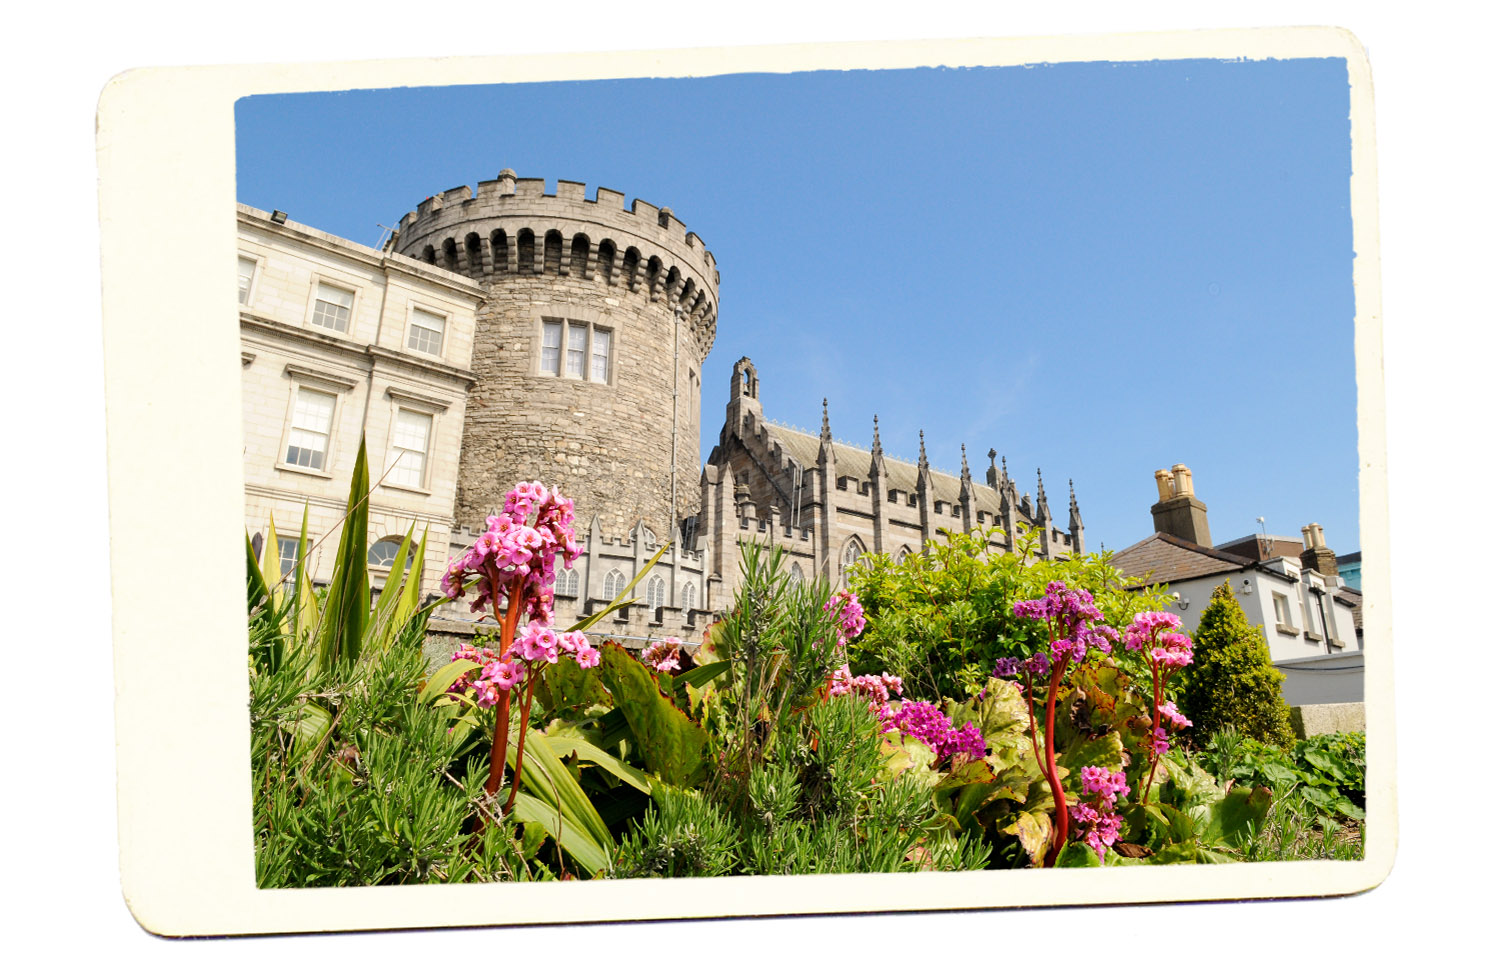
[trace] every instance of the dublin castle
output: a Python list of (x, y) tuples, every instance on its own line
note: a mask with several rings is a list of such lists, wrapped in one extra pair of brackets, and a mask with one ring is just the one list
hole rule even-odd
[[(506, 169), (496, 179), (427, 198), (402, 218), (381, 249), (367, 247), (247, 206), (238, 206), (239, 288), (245, 426), (246, 526), (259, 545), (274, 518), (283, 568), (290, 569), (305, 509), (311, 537), (331, 534), (307, 564), (315, 580), (327, 579), (360, 438), (366, 441), (371, 470), (369, 557), (372, 585), (379, 588), (408, 529), (428, 536), (423, 585), (435, 596), (437, 578), (517, 481), (537, 479), (575, 499), (583, 555), (557, 578), (557, 615), (562, 627), (601, 609), (670, 541), (670, 546), (631, 594), (637, 602), (594, 628), (617, 638), (697, 637), (737, 587), (740, 542), (781, 545), (794, 578), (824, 577), (837, 586), (862, 553), (910, 556), (942, 530), (990, 529), (996, 552), (1014, 549), (1024, 530), (1035, 529), (1043, 558), (1081, 554), (1084, 527), (1070, 483), (1065, 520), (1054, 521), (1039, 470), (1035, 495), (1021, 490), (993, 449), (977, 477), (964, 450), (958, 476), (932, 469), (921, 439), (915, 464), (886, 456), (875, 419), (868, 449), (834, 439), (825, 400), (819, 435), (764, 416), (757, 369), (747, 357), (732, 366), (722, 428), (708, 461), (699, 463), (705, 361), (717, 338), (720, 272), (712, 254), (673, 212), (601, 187), (588, 199), (584, 184), (559, 180), (555, 193)], [(436, 626), (462, 636), (469, 616), (455, 604), (438, 612)]]

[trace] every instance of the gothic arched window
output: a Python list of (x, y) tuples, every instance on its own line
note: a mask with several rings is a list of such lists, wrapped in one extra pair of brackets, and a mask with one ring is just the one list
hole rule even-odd
[(664, 605), (666, 601), (666, 582), (661, 576), (652, 576), (647, 583), (646, 595), (648, 606), (653, 610)]
[(910, 556), (912, 551), (907, 546), (902, 546), (898, 551), (895, 558), (895, 561), (898, 565), (904, 563), (906, 559)]
[(622, 572), (616, 569), (611, 569), (604, 579), (603, 588), (603, 598), (612, 601), (622, 593), (627, 582)]
[(692, 582), (688, 582), (683, 585), (681, 599), (682, 608), (686, 611), (696, 609), (696, 588)]
[(841, 583), (847, 583), (850, 570), (865, 551), (863, 546), (858, 537), (851, 537), (848, 543), (844, 546), (840, 561), (841, 569)]
[(805, 576), (800, 563), (794, 562), (788, 572), (790, 580), (794, 583), (801, 584), (805, 582)]
[(565, 568), (558, 571), (555, 589), (555, 594), (576, 597), (578, 593), (580, 581), (578, 571), (570, 568)]

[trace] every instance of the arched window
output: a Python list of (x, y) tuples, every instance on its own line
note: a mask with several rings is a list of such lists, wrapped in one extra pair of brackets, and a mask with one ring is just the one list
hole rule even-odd
[(557, 595), (576, 597), (578, 593), (580, 581), (578, 571), (570, 568), (563, 568), (557, 572), (555, 591)]
[(895, 561), (898, 565), (904, 563), (907, 558), (911, 555), (912, 551), (907, 546), (902, 546), (898, 551), (895, 558)]
[(666, 601), (666, 581), (660, 576), (653, 576), (648, 580), (646, 593), (648, 606), (653, 610), (664, 605)]
[(852, 537), (843, 549), (840, 561), (841, 583), (847, 583), (850, 570), (864, 552), (864, 548), (858, 537)]
[(613, 600), (621, 594), (626, 584), (626, 578), (619, 570), (613, 569), (604, 577), (603, 590), (603, 595), (606, 600)]
[(801, 584), (805, 582), (805, 575), (800, 563), (794, 562), (788, 572), (790, 580), (794, 583)]
[[(396, 556), (400, 547), (400, 539), (388, 537), (380, 540), (370, 546), (367, 556), (367, 565), (373, 569), (388, 570), (394, 565)], [(405, 568), (410, 569), (414, 556), (413, 552), (409, 549)]]
[(682, 608), (686, 611), (690, 611), (697, 608), (696, 597), (696, 588), (692, 582), (686, 582), (682, 589), (681, 602)]

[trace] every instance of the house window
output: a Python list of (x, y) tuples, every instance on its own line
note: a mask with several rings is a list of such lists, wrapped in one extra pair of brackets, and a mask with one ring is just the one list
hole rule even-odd
[(239, 304), (248, 304), (253, 281), (257, 264), (255, 260), (241, 255), (238, 259), (238, 270)]
[(648, 605), (652, 610), (664, 606), (666, 599), (666, 582), (661, 576), (652, 576), (647, 583), (647, 599)]
[(290, 537), (278, 537), (278, 547), (280, 578), (290, 579), (296, 565), (299, 539)]
[(557, 571), (555, 589), (557, 595), (576, 597), (579, 589), (579, 572), (570, 568), (565, 568)]
[(425, 462), (433, 419), (431, 415), (402, 408), (397, 410), (392, 432), (390, 470), (385, 482), (389, 484), (419, 489), (424, 487), (426, 466)]
[(432, 355), (441, 355), (445, 325), (445, 317), (431, 312), (413, 308), (408, 345), (409, 349)]
[(552, 320), (543, 320), (541, 348), (538, 370), (541, 375), (564, 377), (604, 384), (609, 383), (612, 348), (612, 331), (585, 322)]
[(347, 332), (354, 296), (354, 292), (318, 282), (312, 318), (312, 324), (339, 332)]
[(1281, 626), (1291, 626), (1291, 618), (1289, 602), (1286, 596), (1279, 593), (1273, 593), (1273, 604), (1275, 612), (1276, 623)]
[(322, 471), (325, 467), (336, 397), (332, 394), (303, 387), (297, 387), (285, 459), (287, 465)]
[(689, 611), (696, 609), (696, 590), (693, 582), (686, 582), (682, 589), (681, 603), (684, 610)]
[(626, 580), (622, 572), (613, 568), (604, 578), (603, 589), (603, 595), (606, 600), (614, 601), (624, 591)]

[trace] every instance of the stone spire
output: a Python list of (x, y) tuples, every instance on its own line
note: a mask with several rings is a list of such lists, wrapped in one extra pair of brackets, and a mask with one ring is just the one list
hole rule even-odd
[(885, 465), (878, 424), (878, 415), (874, 415), (874, 428), (871, 455), (870, 475), (872, 479), (885, 474)]
[(1073, 483), (1070, 478), (1069, 483), (1070, 498), (1069, 505), (1069, 523), (1068, 528), (1069, 538), (1068, 543), (1075, 554), (1081, 556), (1085, 551), (1084, 529), (1074, 490)]
[(1050, 520), (1050, 511), (1048, 507), (1040, 468), (1038, 467), (1037, 471), (1038, 477), (1038, 485), (1036, 513), (1037, 518), (1044, 522)]
[(823, 400), (821, 432), (819, 452), (817, 460), (820, 465), (834, 466), (834, 450), (828, 414), (828, 404), (826, 396)]
[(919, 448), (918, 469), (925, 472), (929, 468), (925, 445), (925, 441), (924, 432), (919, 429)]
[(989, 465), (986, 474), (986, 480), (989, 487), (998, 491), (999, 487), (999, 473), (995, 463), (995, 459), (998, 453), (993, 448), (988, 451)]
[(961, 462), (960, 489), (958, 498), (964, 531), (969, 532), (973, 527), (973, 484), (970, 469), (968, 464), (965, 444), (961, 443)]

